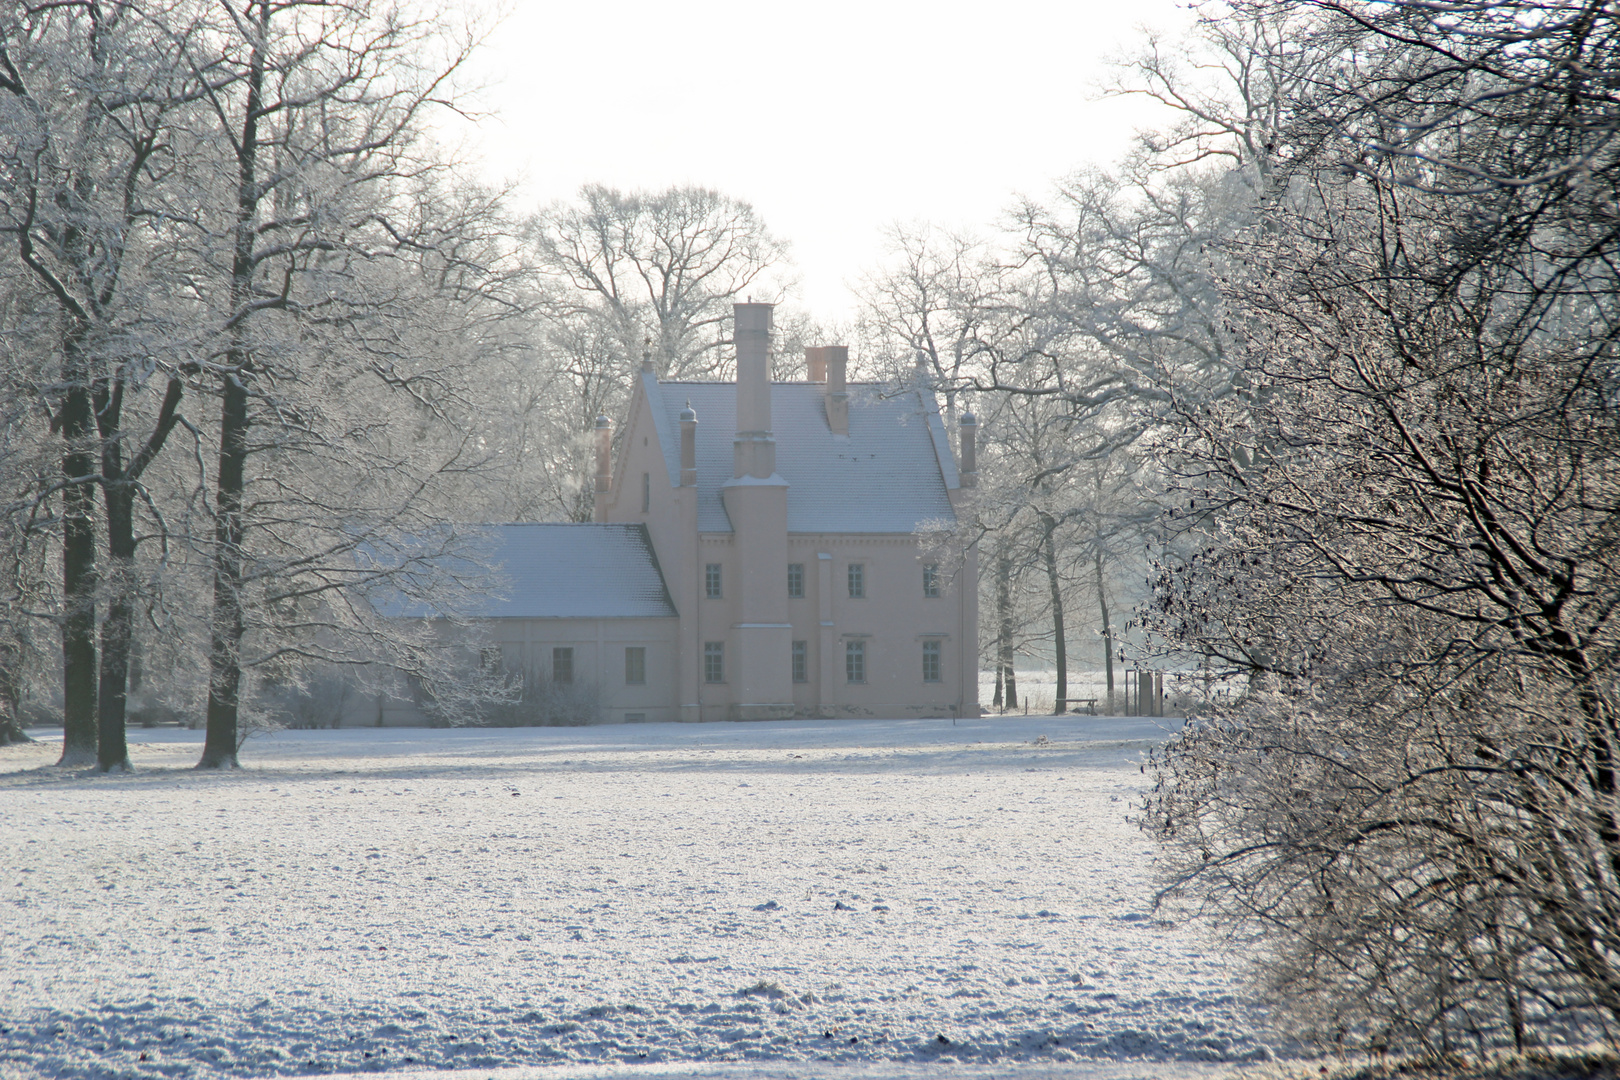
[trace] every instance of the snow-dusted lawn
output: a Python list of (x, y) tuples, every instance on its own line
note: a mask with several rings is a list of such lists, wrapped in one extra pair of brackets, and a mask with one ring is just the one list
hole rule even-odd
[[(263, 1076), (408, 1067), (477, 1068), (557, 1064), (666, 1063), (650, 1076), (680, 1075), (673, 1062), (778, 1062), (776, 1075), (809, 1076), (830, 1058), (850, 1077), (921, 1075), (930, 1063), (1029, 1063), (1027, 1075), (1146, 1075), (1097, 1069), (1112, 1060), (1230, 1061), (1264, 1054), (1203, 931), (1152, 917), (1148, 843), (1125, 821), (1143, 781), (1136, 762), (1169, 720), (1022, 717), (965, 721), (804, 722), (498, 730), (356, 730), (286, 733), (249, 742), (238, 774), (194, 774), (200, 731), (134, 732), (135, 775), (104, 777), (53, 769), (54, 743), (0, 751), (0, 1076)], [(767, 1075), (747, 1063), (703, 1075)]]

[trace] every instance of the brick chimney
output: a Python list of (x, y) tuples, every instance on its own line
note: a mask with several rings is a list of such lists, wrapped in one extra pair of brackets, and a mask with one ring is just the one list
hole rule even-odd
[(976, 488), (977, 478), (976, 449), (976, 439), (978, 424), (975, 414), (970, 411), (964, 411), (959, 420), (960, 459), (959, 464), (960, 488)]
[(684, 487), (696, 486), (697, 472), (695, 460), (695, 438), (697, 423), (697, 418), (688, 398), (685, 407), (679, 415), (680, 435), (680, 461), (681, 473), (680, 484)]
[(742, 303), (734, 305), (734, 341), (736, 352), (737, 380), (736, 384), (737, 428), (734, 444), (734, 477), (750, 476), (763, 479), (775, 473), (775, 444), (771, 428), (770, 341), (773, 307), (769, 304)]
[(608, 498), (611, 492), (611, 456), (612, 422), (607, 416), (599, 414), (594, 423), (596, 462), (595, 495), (593, 518), (598, 522), (605, 521)]
[(806, 347), (805, 351), (808, 374), (808, 381), (815, 383), (825, 383), (827, 379), (828, 364), (826, 347)]
[(826, 413), (830, 430), (836, 435), (848, 436), (848, 394), (846, 390), (846, 376), (848, 357), (848, 346), (826, 346), (825, 350), (827, 365), (825, 400)]
[(771, 429), (771, 391), (769, 361), (772, 305), (747, 303), (734, 305), (737, 427), (734, 443), (734, 476), (721, 485), (721, 499), (732, 528), (732, 581), (726, 593), (732, 624), (726, 633), (726, 687), (711, 693), (726, 695), (729, 720), (790, 719), (795, 709), (789, 664), (793, 627), (788, 617), (788, 600), (782, 574), (788, 560), (787, 523), (788, 484), (775, 471), (775, 444)]

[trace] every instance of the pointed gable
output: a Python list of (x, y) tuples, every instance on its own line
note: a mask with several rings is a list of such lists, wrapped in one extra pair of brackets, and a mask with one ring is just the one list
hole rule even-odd
[[(851, 384), (850, 435), (836, 437), (827, 426), (822, 383), (774, 383), (771, 387), (771, 410), (778, 474), (788, 483), (787, 526), (789, 533), (908, 534), (933, 522), (955, 522), (948, 491), (957, 485), (957, 474), (932, 397), (910, 392), (882, 398), (875, 384)], [(737, 392), (732, 383), (655, 383), (663, 404), (656, 425), (672, 486), (679, 483), (679, 413), (689, 399), (697, 415), (698, 531), (727, 533), (733, 529), (720, 498), (720, 486), (732, 476)]]

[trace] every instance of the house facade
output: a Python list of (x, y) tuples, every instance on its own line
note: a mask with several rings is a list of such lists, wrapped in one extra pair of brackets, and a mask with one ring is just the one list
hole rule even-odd
[(903, 390), (846, 382), (847, 348), (808, 349), (804, 381), (770, 381), (772, 305), (735, 305), (736, 383), (660, 381), (649, 362), (639, 372), (614, 460), (614, 428), (606, 417), (597, 418), (594, 524), (497, 526), (496, 557), (510, 583), (509, 597), (485, 613), (504, 667), (556, 681), (593, 680), (600, 717), (604, 722), (978, 715), (977, 555), (950, 543), (958, 506), (975, 483), (975, 419), (966, 413), (958, 426), (963, 459), (959, 467), (933, 394), (924, 385)]

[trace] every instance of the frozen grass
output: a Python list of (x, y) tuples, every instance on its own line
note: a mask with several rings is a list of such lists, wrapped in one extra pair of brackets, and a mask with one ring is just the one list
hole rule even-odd
[(1267, 1057), (1233, 991), (1230, 973), (1199, 928), (1162, 922), (1151, 909), (1150, 846), (1125, 820), (1142, 785), (1138, 758), (1162, 733), (1155, 720), (1020, 717), (1016, 719), (623, 726), (583, 729), (293, 731), (249, 742), (240, 773), (194, 774), (200, 733), (174, 729), (134, 733), (135, 775), (98, 776), (48, 767), (60, 747), (50, 741), (0, 750), (0, 1076), (261, 1076), (416, 1068), (572, 1067), (543, 1076), (808, 1076), (842, 1062), (840, 1076), (904, 1078), (950, 1063), (965, 1076), (1052, 1076), (1203, 1075), (1195, 1064)]

